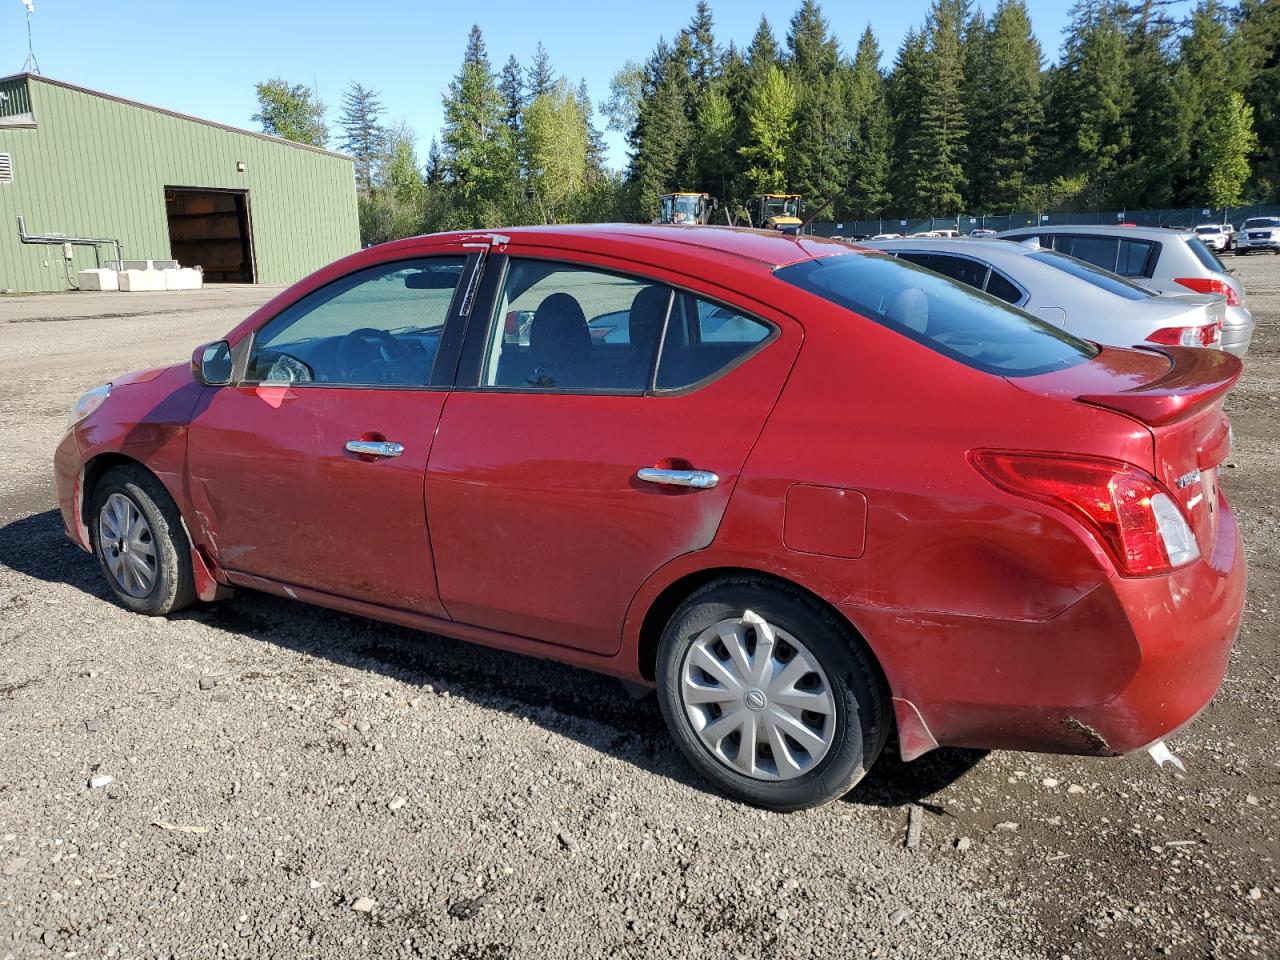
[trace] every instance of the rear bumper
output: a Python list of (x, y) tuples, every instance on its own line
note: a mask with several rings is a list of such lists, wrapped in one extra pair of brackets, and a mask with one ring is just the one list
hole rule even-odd
[(1223, 326), (1221, 348), (1238, 356), (1244, 356), (1249, 348), (1255, 325), (1255, 321), (1248, 309), (1242, 306), (1227, 306)]
[(1222, 498), (1218, 535), (1213, 554), (1167, 576), (1138, 579), (1114, 577), (1048, 622), (997, 621), (939, 615), (916, 616), (848, 610), (851, 619), (869, 627), (868, 638), (893, 637), (888, 643), (872, 643), (887, 672), (902, 728), (905, 717), (912, 729), (902, 733), (904, 756), (916, 755), (934, 745), (1114, 756), (1142, 748), (1186, 725), (1209, 703), (1221, 684), (1241, 619), (1247, 576), (1241, 538), (1226, 501)]

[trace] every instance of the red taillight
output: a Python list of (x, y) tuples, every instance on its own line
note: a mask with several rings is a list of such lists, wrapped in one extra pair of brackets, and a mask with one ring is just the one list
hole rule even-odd
[(1186, 277), (1182, 278), (1175, 278), (1174, 282), (1199, 293), (1219, 294), (1225, 296), (1228, 305), (1235, 306), (1240, 306), (1240, 299), (1234, 288), (1227, 282), (1216, 278), (1194, 277)]
[[(1130, 464), (1103, 459), (1062, 457), (1034, 454), (974, 451), (970, 458), (981, 473), (999, 487), (1011, 493), (1062, 508), (1086, 524), (1101, 540), (1123, 576), (1143, 576), (1164, 573), (1174, 568), (1166, 542), (1172, 531), (1163, 530), (1152, 499), (1160, 499), (1164, 514), (1174, 503), (1153, 476)], [(1185, 547), (1179, 551), (1179, 560), (1185, 562)], [(1186, 525), (1178, 511), (1176, 522)], [(1187, 529), (1186, 539), (1194, 544)]]
[(1199, 326), (1163, 328), (1152, 333), (1146, 338), (1147, 342), (1167, 345), (1201, 347), (1210, 347), (1219, 343), (1221, 336), (1221, 325), (1216, 323)]

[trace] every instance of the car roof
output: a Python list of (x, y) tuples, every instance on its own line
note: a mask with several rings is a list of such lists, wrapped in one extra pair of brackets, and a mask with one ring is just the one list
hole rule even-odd
[(963, 238), (906, 238), (865, 242), (862, 246), (887, 252), (916, 250), (951, 254), (963, 256), (967, 253), (992, 262), (1021, 258), (1040, 251), (1039, 247), (1032, 248), (1017, 242), (992, 238)]
[(1178, 238), (1185, 239), (1188, 235), (1185, 231), (1166, 228), (1110, 225), (1044, 225), (1014, 228), (1000, 233), (1001, 237), (1033, 234), (1064, 233), (1135, 238), (1159, 241), (1167, 241)]
[(590, 243), (588, 250), (620, 256), (680, 247), (690, 254), (701, 253), (711, 260), (745, 260), (770, 268), (830, 256), (854, 253), (854, 248), (845, 242), (809, 235), (789, 235), (779, 231), (710, 225), (642, 224), (614, 223), (534, 226), (450, 232), (410, 238), (368, 249), (388, 253), (404, 248), (409, 251), (425, 244), (449, 244), (480, 240), (489, 237), (503, 237), (523, 245), (544, 246), (569, 250), (580, 249), (583, 241)]

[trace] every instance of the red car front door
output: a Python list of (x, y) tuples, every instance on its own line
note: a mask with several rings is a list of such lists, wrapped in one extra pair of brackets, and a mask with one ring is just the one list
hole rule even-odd
[[(486, 270), (499, 273), (490, 323), (472, 322), (458, 388), (448, 400), (430, 458), (427, 479), (428, 517), (442, 603), (454, 620), (602, 654), (617, 652), (627, 607), (642, 582), (666, 562), (711, 543), (739, 473), (794, 360), (802, 336), (795, 323), (759, 307), (754, 318), (646, 278), (513, 257), (495, 259)], [(527, 340), (507, 315), (524, 316), (533, 313)], [(663, 341), (663, 360), (654, 370), (649, 359)], [(468, 353), (479, 357), (468, 375)], [(662, 340), (662, 319), (671, 315)]]
[(280, 312), (257, 332), (239, 384), (207, 389), (189, 426), (188, 467), (191, 498), (203, 539), (226, 570), (405, 610), (441, 616), (423, 501), (424, 473), (448, 388), (428, 386), (445, 322), (466, 263), (463, 257), (435, 257), (397, 261), (366, 269), (323, 287)]

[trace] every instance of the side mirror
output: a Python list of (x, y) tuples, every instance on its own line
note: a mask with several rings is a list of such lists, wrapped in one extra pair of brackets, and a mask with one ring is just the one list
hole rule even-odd
[(196, 347), (191, 359), (191, 366), (193, 378), (196, 382), (204, 386), (220, 386), (229, 384), (231, 378), (233, 363), (230, 345), (224, 340)]

